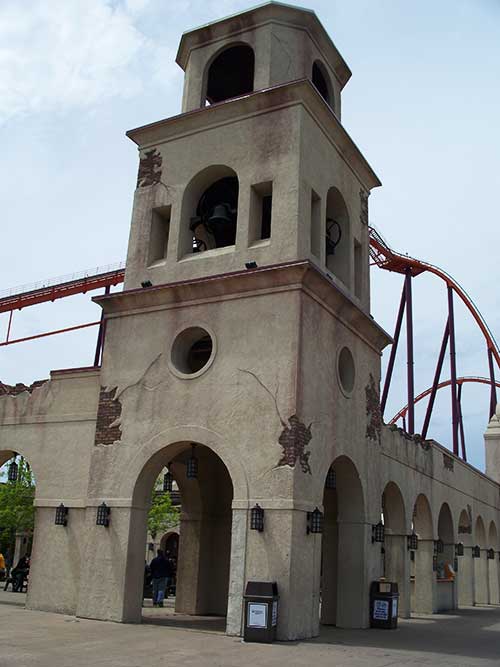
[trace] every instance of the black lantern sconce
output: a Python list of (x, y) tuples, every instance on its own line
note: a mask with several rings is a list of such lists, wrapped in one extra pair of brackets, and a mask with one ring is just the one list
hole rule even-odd
[(472, 557), (475, 558), (480, 558), (480, 547), (481, 546), (477, 545), (473, 547), (472, 548)]
[(323, 533), (323, 524), (324, 516), (322, 512), (316, 507), (314, 511), (310, 512), (307, 512), (307, 534), (313, 533), (314, 534)]
[(444, 544), (442, 540), (441, 539), (437, 539), (439, 540), (434, 541), (434, 551), (436, 554), (443, 553), (444, 551)]
[(418, 550), (418, 535), (413, 531), (411, 535), (408, 535), (407, 540), (407, 542), (408, 550), (413, 551)]
[(383, 543), (385, 538), (385, 528), (383, 523), (379, 522), (378, 524), (372, 526), (372, 543)]
[(190, 457), (187, 462), (186, 475), (188, 479), (197, 479), (198, 475), (198, 459), (195, 454), (195, 446), (193, 443), (192, 448), (192, 452)]
[(455, 544), (455, 556), (458, 557), (464, 556), (464, 545), (462, 542), (458, 542), (460, 543)]
[(108, 507), (104, 501), (97, 509), (96, 521), (96, 525), (108, 527), (110, 522), (110, 518), (111, 508)]
[(250, 526), (251, 530), (256, 530), (259, 532), (264, 532), (264, 509), (257, 504), (251, 509), (250, 520)]
[(172, 492), (173, 488), (173, 483), (174, 479), (169, 469), (168, 469), (164, 476), (163, 481), (163, 491), (166, 492)]
[(56, 508), (55, 517), (55, 525), (67, 526), (68, 520), (68, 508), (62, 503)]
[(16, 482), (18, 478), (18, 475), (19, 467), (16, 460), (17, 454), (14, 454), (14, 459), (10, 464), (8, 470), (8, 481), (11, 482)]
[(330, 467), (326, 477), (325, 486), (326, 489), (330, 489), (335, 490), (336, 488), (336, 471), (332, 468)]
[(494, 550), (495, 549), (491, 548), (487, 550), (487, 558), (491, 560), (494, 560), (495, 554)]

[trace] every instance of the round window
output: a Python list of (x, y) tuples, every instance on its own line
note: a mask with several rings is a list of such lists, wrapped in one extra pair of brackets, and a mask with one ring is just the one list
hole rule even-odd
[(171, 362), (173, 369), (183, 376), (195, 376), (199, 374), (206, 368), (213, 358), (214, 352), (214, 346), (212, 336), (204, 328), (198, 327), (191, 327), (184, 330), (177, 335), (172, 346), (171, 357)]
[(351, 394), (353, 390), (355, 381), (355, 368), (353, 356), (347, 347), (343, 347), (338, 358), (338, 373), (341, 387), (346, 394)]

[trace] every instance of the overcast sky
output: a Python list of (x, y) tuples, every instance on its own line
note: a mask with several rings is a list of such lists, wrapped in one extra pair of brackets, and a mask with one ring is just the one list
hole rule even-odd
[[(135, 145), (124, 136), (125, 130), (179, 113), (183, 73), (174, 61), (181, 32), (253, 5), (252, 1), (228, 0), (0, 0), (0, 137), (2, 149), (0, 188), (1, 203), (0, 289), (125, 259), (138, 160)], [(314, 9), (354, 74), (343, 92), (342, 122), (384, 184), (370, 196), (370, 218), (394, 248), (438, 265), (454, 276), (473, 297), (494, 333), (500, 330), (498, 286), (500, 163), (500, 0), (419, 0), (304, 0), (299, 4)], [(96, 330), (84, 331), (0, 349), (0, 380), (10, 383), (46, 378), (50, 369), (92, 364)], [(430, 386), (446, 316), (444, 287), (435, 279), (423, 275), (414, 281), (415, 305), (416, 391)], [(86, 295), (16, 313), (11, 338), (100, 318), (98, 309)], [(484, 467), (483, 434), (488, 418), (488, 387), (464, 387), (464, 410), (469, 461), (480, 468)], [(470, 317), (459, 303), (456, 307), (459, 375), (487, 375), (485, 344)], [(401, 276), (372, 269), (372, 314), (392, 334), (401, 288)], [(443, 391), (428, 435), (450, 445), (450, 395)], [(385, 418), (389, 418), (405, 403), (405, 354), (401, 354)], [(0, 314), (0, 338), (5, 336), (7, 318)], [(421, 427), (422, 411), (417, 410), (417, 431)]]

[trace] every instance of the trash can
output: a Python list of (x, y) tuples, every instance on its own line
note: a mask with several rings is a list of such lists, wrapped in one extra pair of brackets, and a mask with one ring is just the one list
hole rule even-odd
[(244, 641), (251, 642), (272, 643), (276, 637), (278, 614), (278, 590), (276, 582), (265, 582), (249, 581), (247, 583), (244, 598)]
[(399, 598), (398, 585), (396, 582), (389, 582), (375, 581), (371, 583), (370, 592), (370, 627), (389, 629), (397, 628)]

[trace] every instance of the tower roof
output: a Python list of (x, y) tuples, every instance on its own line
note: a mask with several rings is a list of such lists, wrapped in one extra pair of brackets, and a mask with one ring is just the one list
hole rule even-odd
[(217, 40), (235, 37), (241, 33), (273, 21), (287, 24), (299, 29), (305, 30), (330, 62), (342, 87), (346, 84), (351, 75), (351, 71), (332, 41), (316, 14), (313, 10), (295, 6), (273, 0), (206, 24), (183, 33), (175, 60), (183, 70), (185, 70), (192, 50)]

